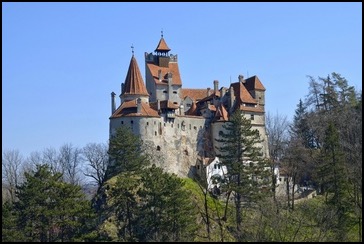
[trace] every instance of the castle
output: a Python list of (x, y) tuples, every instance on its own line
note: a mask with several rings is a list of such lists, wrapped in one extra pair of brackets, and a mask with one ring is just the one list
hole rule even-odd
[(228, 121), (231, 114), (236, 110), (240, 110), (245, 117), (251, 120), (254, 129), (258, 129), (263, 140), (262, 146), (264, 156), (268, 156), (268, 142), (265, 127), (265, 88), (257, 76), (253, 76), (246, 79), (240, 74), (237, 82), (231, 83), (229, 87), (219, 87), (219, 81), (213, 80), (213, 89), (196, 89), (182, 88), (182, 82), (178, 65), (177, 55), (169, 54), (170, 50), (162, 34), (161, 38), (153, 54), (145, 52), (145, 84), (136, 59), (133, 52), (125, 81), (121, 84), (120, 105), (116, 109), (115, 92), (111, 92), (111, 100), (112, 114), (110, 118), (109, 136), (111, 137), (117, 128), (121, 126), (127, 126), (145, 142), (151, 145), (156, 156), (165, 159), (155, 163), (169, 172), (174, 173), (181, 177), (191, 176), (195, 173), (201, 173), (204, 167), (213, 161), (218, 151), (219, 144), (216, 140), (224, 129), (222, 125)]

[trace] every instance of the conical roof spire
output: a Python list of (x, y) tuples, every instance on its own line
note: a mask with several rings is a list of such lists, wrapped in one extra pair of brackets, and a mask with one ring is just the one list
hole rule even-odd
[(131, 94), (144, 95), (149, 96), (149, 95), (146, 88), (139, 68), (136, 60), (133, 53), (130, 63), (127, 75), (125, 81), (125, 86), (123, 94)]
[(163, 37), (163, 31), (161, 31), (161, 38), (156, 49), (155, 48), (155, 52), (169, 52), (171, 50), (167, 45)]

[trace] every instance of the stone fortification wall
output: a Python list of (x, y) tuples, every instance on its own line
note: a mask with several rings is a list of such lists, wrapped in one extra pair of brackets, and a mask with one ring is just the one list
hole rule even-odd
[[(158, 118), (144, 117), (124, 117), (111, 120), (110, 128), (116, 128), (122, 126), (127, 126), (132, 129), (133, 133), (140, 136), (144, 142), (148, 145), (148, 150), (153, 156), (154, 163), (167, 171), (167, 172), (174, 173), (181, 177), (186, 177), (191, 174), (197, 161), (198, 155), (203, 153), (203, 135), (205, 132), (206, 121), (203, 117), (189, 116), (176, 116), (175, 120), (166, 120), (162, 117)], [(114, 131), (110, 131), (110, 133), (114, 133)]]

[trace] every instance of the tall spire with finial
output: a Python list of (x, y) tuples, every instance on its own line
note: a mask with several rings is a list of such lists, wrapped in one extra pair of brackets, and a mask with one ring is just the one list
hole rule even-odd
[(167, 45), (164, 39), (163, 28), (161, 31), (161, 38), (156, 49), (155, 48), (155, 52), (157, 52), (161, 53), (166, 54), (171, 50)]

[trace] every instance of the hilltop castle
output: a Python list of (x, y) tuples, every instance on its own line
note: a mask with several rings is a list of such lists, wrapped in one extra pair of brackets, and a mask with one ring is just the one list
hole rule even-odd
[(202, 170), (208, 164), (214, 160), (219, 145), (216, 141), (223, 129), (222, 125), (228, 121), (231, 114), (236, 110), (240, 110), (245, 117), (251, 120), (254, 129), (258, 129), (263, 140), (262, 146), (264, 155), (268, 157), (268, 145), (265, 127), (265, 88), (257, 76), (253, 76), (246, 79), (240, 74), (237, 82), (231, 83), (229, 87), (219, 87), (219, 81), (213, 80), (213, 89), (207, 88), (196, 89), (182, 88), (182, 82), (178, 65), (177, 55), (169, 54), (170, 49), (162, 36), (153, 54), (145, 52), (145, 84), (141, 74), (136, 58), (132, 55), (125, 82), (121, 84), (120, 105), (116, 109), (115, 92), (111, 92), (111, 100), (112, 114), (110, 118), (110, 137), (114, 133), (116, 128), (123, 126), (129, 126), (135, 134), (151, 145), (156, 154), (165, 160), (158, 164), (167, 171), (185, 177)]

